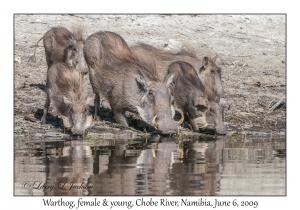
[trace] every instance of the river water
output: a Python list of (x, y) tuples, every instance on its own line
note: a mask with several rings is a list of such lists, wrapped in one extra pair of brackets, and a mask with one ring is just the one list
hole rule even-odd
[(183, 196), (195, 195), (199, 196), (244, 195), (286, 195), (286, 136), (254, 136), (219, 136), (215, 138), (183, 139), (152, 137), (148, 139), (104, 139), (90, 140), (74, 139), (70, 140), (54, 139), (38, 139), (15, 138), (14, 153), (14, 195), (36, 195), (41, 196), (45, 195), (58, 196), (72, 195), (81, 196), (116, 195), (129, 196), (148, 195), (159, 196), (166, 195)]

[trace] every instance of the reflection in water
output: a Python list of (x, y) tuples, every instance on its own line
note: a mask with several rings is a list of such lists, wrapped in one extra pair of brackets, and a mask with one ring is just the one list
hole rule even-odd
[(286, 144), (285, 139), (263, 138), (254, 137), (246, 139), (230, 139), (230, 137), (219, 137), (215, 140), (191, 139), (177, 142), (175, 138), (164, 138), (155, 137), (147, 140), (104, 140), (96, 142), (82, 140), (62, 141), (15, 141), (15, 195), (94, 195), (223, 195), (285, 195), (286, 171)]

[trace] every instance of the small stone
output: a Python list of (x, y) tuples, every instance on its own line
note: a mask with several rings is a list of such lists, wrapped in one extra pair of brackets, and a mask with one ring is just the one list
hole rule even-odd
[(148, 33), (149, 34), (153, 34), (154, 32), (152, 29), (148, 30), (147, 34)]
[(20, 63), (21, 63), (21, 59), (18, 55), (17, 57), (15, 57), (14, 61)]

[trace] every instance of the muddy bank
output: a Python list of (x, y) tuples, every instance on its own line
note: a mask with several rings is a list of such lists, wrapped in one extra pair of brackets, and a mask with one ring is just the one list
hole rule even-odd
[[(224, 111), (224, 119), (229, 136), (235, 133), (250, 133), (268, 134), (273, 133), (284, 135), (286, 127), (286, 110), (285, 106), (286, 80), (285, 67), (286, 63), (285, 48), (285, 15), (279, 15), (15, 15), (14, 20), (15, 28), (14, 59), (14, 128), (17, 135), (29, 134), (37, 137), (48, 136), (68, 136), (68, 132), (61, 125), (61, 120), (56, 118), (57, 112), (50, 106), (47, 125), (41, 126), (40, 121), (46, 96), (45, 92), (46, 74), (47, 68), (44, 49), (41, 43), (37, 50), (37, 62), (27, 62), (28, 58), (33, 54), (34, 46), (47, 30), (54, 26), (63, 26), (70, 29), (75, 24), (83, 24), (86, 36), (100, 30), (106, 30), (118, 33), (131, 45), (141, 41), (160, 48), (175, 51), (180, 47), (180, 43), (188, 41), (203, 53), (218, 54), (218, 63), (222, 69), (222, 78), (225, 91)], [(102, 101), (103, 108), (101, 114), (104, 122), (93, 122), (93, 126), (88, 130), (91, 135), (106, 135), (110, 138), (121, 135), (132, 138), (147, 134), (143, 130), (136, 127), (124, 127), (114, 123), (110, 108), (106, 101)], [(94, 96), (87, 76), (86, 79), (89, 95)], [(188, 135), (195, 135), (185, 127), (182, 132)]]

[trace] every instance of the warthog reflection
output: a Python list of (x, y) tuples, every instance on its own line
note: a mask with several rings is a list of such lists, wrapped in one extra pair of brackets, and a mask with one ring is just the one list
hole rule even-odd
[[(97, 154), (99, 163), (99, 173), (91, 176), (88, 183), (94, 187), (90, 191), (90, 195), (213, 195), (219, 190), (219, 182), (221, 178), (222, 168), (222, 157), (221, 152), (224, 145), (223, 140), (204, 142), (191, 142), (189, 146), (180, 147), (179, 144), (175, 143), (174, 138), (161, 138), (158, 142), (148, 143), (147, 148), (133, 149), (129, 149), (124, 145), (116, 145), (116, 149), (112, 151), (110, 158), (102, 158), (107, 155)], [(104, 166), (105, 170), (101, 170)]]

